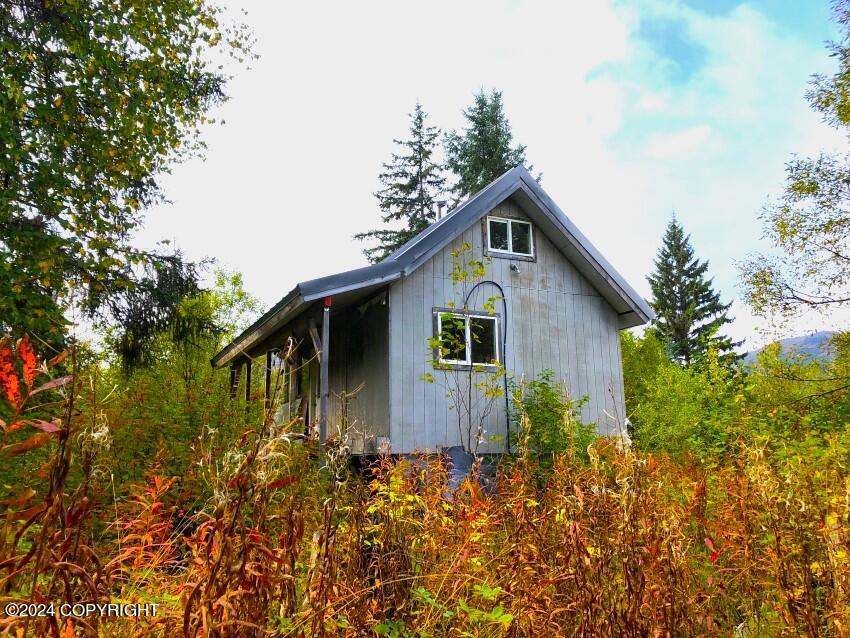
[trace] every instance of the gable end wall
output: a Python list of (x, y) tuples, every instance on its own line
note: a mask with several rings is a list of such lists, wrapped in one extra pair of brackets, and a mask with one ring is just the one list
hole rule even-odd
[[(622, 369), (618, 321), (615, 311), (544, 235), (535, 228), (535, 261), (493, 257), (485, 278), (497, 282), (504, 289), (506, 309), (499, 300), (495, 301), (495, 312), (506, 315), (507, 336), (504, 366), (516, 379), (537, 377), (543, 370), (552, 369), (556, 380), (563, 382), (573, 398), (589, 397), (582, 411), (583, 420), (596, 422), (600, 433), (616, 432), (624, 417)], [(390, 439), (393, 452), (434, 451), (438, 448), (460, 444), (456, 411), (449, 408), (451, 400), (447, 398), (442, 372), (432, 370), (428, 340), (433, 334), (433, 307), (463, 306), (462, 291), (451, 284), (452, 252), (466, 242), (472, 246), (472, 258), (484, 259), (485, 233), (482, 219), (465, 230), (463, 234), (419, 268), (390, 286), (390, 388)], [(503, 453), (506, 430), (505, 401), (501, 398), (486, 418), (486, 440), (479, 449), (483, 453)], [(485, 283), (473, 293), (469, 308), (481, 310), (488, 298), (501, 296), (497, 287)], [(495, 216), (528, 219), (522, 210), (509, 199), (490, 211)], [(423, 374), (431, 372), (437, 382), (433, 384), (423, 381)], [(520, 269), (518, 273), (509, 270), (512, 263)]]

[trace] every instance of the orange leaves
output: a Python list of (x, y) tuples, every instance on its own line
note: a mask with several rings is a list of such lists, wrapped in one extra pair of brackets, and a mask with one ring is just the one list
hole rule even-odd
[(28, 390), (32, 389), (39, 372), (37, 355), (28, 336), (24, 335), (18, 342), (15, 351), (13, 350), (10, 337), (4, 337), (0, 342), (0, 385), (6, 398), (15, 409), (20, 408), (23, 398), (20, 381), (15, 364), (16, 357), (20, 362), (23, 381)]
[(36, 493), (33, 489), (28, 487), (20, 493), (8, 499), (0, 500), (0, 505), (7, 507), (20, 507), (29, 502)]
[(50, 434), (44, 433), (34, 435), (21, 442), (0, 447), (0, 460), (32, 450), (42, 446), (50, 439)]
[(28, 388), (32, 388), (34, 382), (38, 371), (38, 358), (27, 334), (19, 340), (17, 347), (17, 354), (22, 364), (24, 381)]
[(272, 481), (267, 485), (268, 489), (280, 489), (296, 483), (300, 480), (297, 476), (286, 476)]
[[(61, 429), (56, 423), (37, 418), (27, 419), (16, 418), (24, 412), (24, 406), (31, 397), (45, 391), (62, 387), (72, 380), (71, 375), (52, 379), (35, 388), (36, 381), (40, 373), (45, 374), (52, 367), (62, 362), (67, 356), (66, 352), (60, 353), (40, 368), (38, 356), (28, 336), (24, 335), (13, 350), (11, 338), (7, 336), (0, 339), (0, 386), (3, 395), (13, 409), (13, 417), (10, 423), (0, 420), (0, 429), (7, 435), (27, 426), (40, 430), (46, 435), (59, 433)], [(44, 435), (36, 435), (24, 441), (0, 448), (0, 459), (22, 453), (41, 446), (47, 441)]]
[(5, 336), (0, 342), (0, 383), (6, 398), (12, 406), (16, 409), (20, 406), (21, 400), (21, 394), (19, 381), (14, 363), (14, 357), (11, 345), (11, 339)]

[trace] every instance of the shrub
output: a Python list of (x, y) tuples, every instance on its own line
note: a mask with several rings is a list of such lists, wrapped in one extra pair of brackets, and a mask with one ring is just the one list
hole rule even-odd
[(537, 379), (512, 384), (513, 409), (512, 422), (520, 424), (521, 428), (519, 435), (522, 442), (539, 462), (551, 465), (554, 455), (566, 453), (588, 460), (587, 447), (596, 437), (595, 424), (582, 423), (580, 415), (582, 406), (587, 401), (587, 397), (575, 401), (571, 400), (565, 387), (555, 382), (553, 371), (545, 369)]
[(663, 343), (650, 330), (642, 337), (637, 337), (627, 332), (621, 334), (627, 415), (631, 424), (631, 434), (636, 445), (644, 451), (669, 453), (677, 455), (688, 454), (704, 461), (709, 461), (728, 451), (731, 424), (740, 413), (740, 404), (736, 400), (741, 380), (738, 374), (720, 361), (716, 351), (710, 351), (698, 365), (685, 367), (668, 359)]

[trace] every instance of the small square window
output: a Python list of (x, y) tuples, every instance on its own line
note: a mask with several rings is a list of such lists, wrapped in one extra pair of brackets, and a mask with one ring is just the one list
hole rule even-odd
[(519, 220), (489, 217), (487, 221), (488, 234), (488, 247), (491, 252), (528, 257), (533, 256), (532, 226), (530, 222)]

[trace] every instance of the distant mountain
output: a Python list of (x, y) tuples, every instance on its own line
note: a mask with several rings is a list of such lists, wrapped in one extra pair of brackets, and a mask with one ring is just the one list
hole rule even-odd
[[(778, 340), (784, 353), (791, 354), (802, 355), (813, 360), (815, 359), (828, 360), (834, 356), (831, 350), (830, 343), (831, 338), (839, 333), (833, 331), (819, 331), (811, 334)], [(747, 363), (754, 363), (758, 354), (762, 350), (758, 350), (747, 354), (743, 360)]]

